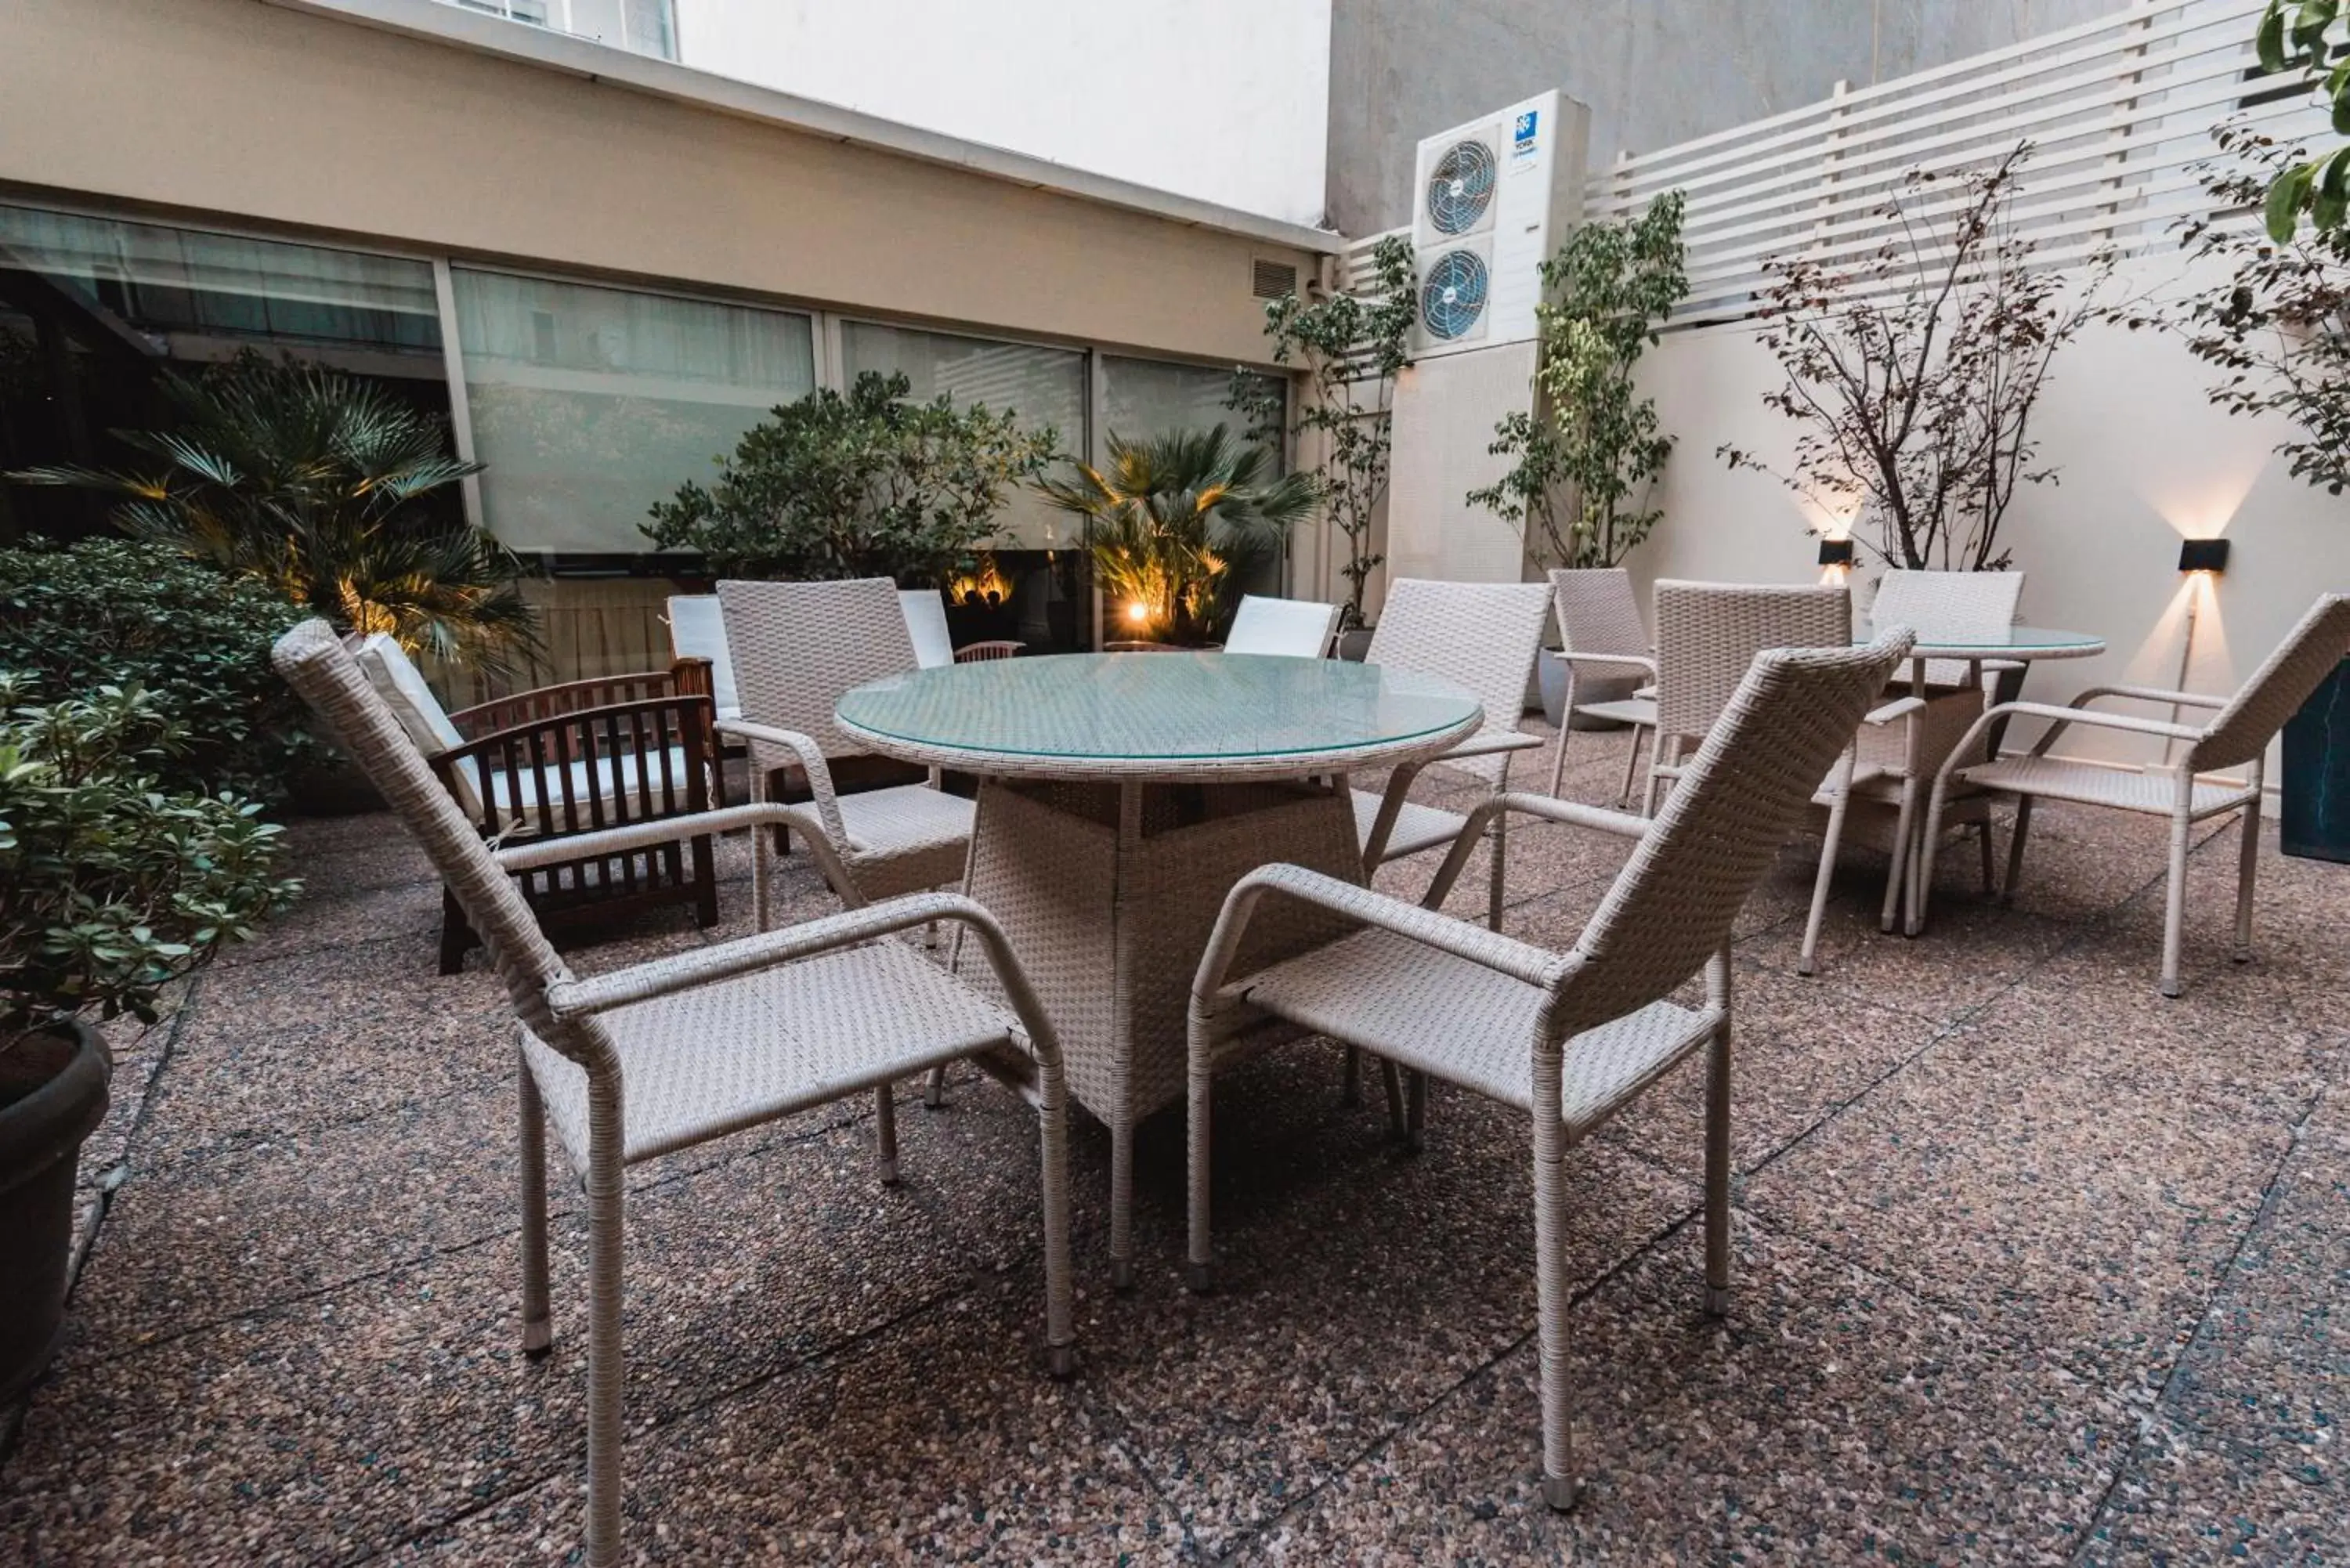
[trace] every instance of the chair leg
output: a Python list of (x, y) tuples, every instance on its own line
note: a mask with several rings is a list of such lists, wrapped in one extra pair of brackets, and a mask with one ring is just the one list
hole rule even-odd
[(946, 1102), (945, 1097), (946, 1066), (942, 1064), (931, 1069), (926, 1078), (923, 1097), (925, 1106), (931, 1109), (942, 1108)]
[(1572, 731), (1572, 692), (1570, 688), (1569, 706), (1563, 710), (1549, 784), (1548, 794), (1555, 798), (1560, 797), (1563, 785), (1565, 754)]
[[(1948, 804), (1947, 778), (1938, 777), (1929, 803), (1916, 848), (1917, 863), (1908, 878), (1906, 931), (1909, 937), (1917, 937), (1923, 929), (1929, 898), (1942, 825)], [(1897, 858), (1902, 852), (1902, 845), (1897, 839), (1896, 851)]]
[(526, 1062), (520, 1066), (521, 1245), (523, 1321), (522, 1348), (526, 1355), (540, 1355), (551, 1348), (553, 1339), (549, 1298), (549, 1277), (546, 1225), (546, 1176), (544, 1107), (538, 1086)]
[(1634, 724), (1627, 751), (1625, 774), (1620, 786), (1617, 805), (1619, 810), (1627, 808), (1637, 775), (1642, 739), (1646, 727)]
[(1407, 1075), (1406, 1146), (1409, 1152), (1420, 1153), (1425, 1147), (1425, 1127), (1430, 1085), (1426, 1073), (1413, 1071)]
[(1656, 814), (1660, 786), (1663, 781), (1658, 770), (1666, 763), (1665, 734), (1659, 729), (1655, 735), (1648, 774), (1647, 778), (1641, 815), (1652, 819)]
[(1543, 1465), (1542, 1495), (1551, 1509), (1564, 1511), (1575, 1503), (1580, 1484), (1573, 1470), (1572, 1397), (1566, 1353), (1566, 1315), (1570, 1298), (1565, 1275), (1564, 1224), (1565, 1213), (1564, 1128), (1560, 1118), (1555, 1077), (1560, 1069), (1555, 1057), (1536, 1066), (1537, 1077), (1547, 1072), (1554, 1079), (1546, 1095), (1539, 1085), (1535, 1096), (1534, 1187)]
[(1501, 812), (1494, 816), (1489, 833), (1491, 850), (1487, 914), (1489, 929), (1499, 933), (1503, 927), (1506, 865), (1507, 812)]
[(894, 1085), (884, 1084), (874, 1091), (876, 1125), (876, 1147), (879, 1178), (884, 1187), (896, 1187), (899, 1182), (899, 1176), (894, 1106)]
[[(1918, 794), (1920, 782), (1914, 776), (1904, 780), (1894, 837), (1890, 867), (1880, 913), (1880, 930), (1893, 933), (1902, 909), (1900, 898), (1905, 877), (1919, 875)], [(1939, 819), (1925, 825), (1925, 830), (1939, 836)]]
[(1048, 1361), (1050, 1372), (1056, 1378), (1066, 1378), (1074, 1373), (1073, 1272), (1070, 1243), (1066, 1091), (1063, 1069), (1057, 1062), (1040, 1067), (1038, 1081)]
[(1799, 958), (1798, 973), (1807, 977), (1816, 973), (1816, 951), (1848, 809), (1849, 790), (1840, 793), (1831, 808), (1815, 877), (1814, 888)]
[(714, 854), (711, 836), (702, 835), (692, 839), (691, 851), (696, 883), (696, 914), (698, 928), (707, 929), (715, 926), (720, 920), (719, 897), (714, 869)]
[(2173, 810), (2166, 885), (2164, 948), (2160, 989), (2163, 995), (2173, 999), (2183, 993), (2179, 976), (2188, 850), (2191, 836), (2191, 823), (2187, 809)]
[(1391, 1060), (1381, 1058), (1380, 1064), (1388, 1108), (1391, 1136), (1399, 1141), (1409, 1137), (1409, 1120), (1399, 1070)]
[(2012, 906), (2020, 882), (2020, 876), (2033, 809), (2033, 797), (2026, 795), (2019, 799), (2011, 832), (2012, 836), (2006, 873), (2001, 890), (2002, 906)]
[(1358, 1048), (1350, 1044), (1344, 1048), (1340, 1102), (1343, 1106), (1354, 1107), (1361, 1105), (1360, 1054)]
[(2241, 964), (2251, 960), (2251, 929), (2261, 817), (2261, 800), (2257, 791), (2244, 808), (2241, 816), (2237, 906), (2232, 960)]
[(623, 1271), (623, 1231), (619, 1113), (617, 1090), (591, 1083), (591, 1155), (588, 1190), (590, 1241), (586, 1560), (590, 1568), (615, 1568), (620, 1560), (624, 1368), (621, 1332)]
[(1731, 1026), (1726, 1010), (1711, 1042), (1706, 1109), (1705, 1238), (1706, 1266), (1704, 1306), (1708, 1314), (1719, 1317), (1728, 1313), (1731, 1278), (1730, 1197), (1731, 1163)]
[(1111, 1119), (1111, 1227), (1110, 1244), (1112, 1287), (1118, 1293), (1129, 1293), (1135, 1288), (1132, 1224), (1133, 1188), (1133, 1131), (1130, 1112), (1123, 1112)]
[(464, 956), (473, 943), (473, 934), (453, 895), (444, 888), (442, 923), (439, 954), (439, 973), (444, 977), (459, 974), (463, 970)]
[(1994, 897), (1998, 890), (1991, 820), (1987, 808), (1982, 820), (1979, 825), (1980, 867), (1982, 892), (1986, 899)]
[[(1187, 1135), (1188, 1236), (1186, 1285), (1193, 1293), (1207, 1293), (1213, 1289), (1213, 1261), (1211, 1230), (1211, 1116), (1212, 1070), (1207, 1053), (1194, 1045), (1188, 1064)], [(1347, 1054), (1349, 1069), (1355, 1067), (1356, 1053), (1350, 1048)]]

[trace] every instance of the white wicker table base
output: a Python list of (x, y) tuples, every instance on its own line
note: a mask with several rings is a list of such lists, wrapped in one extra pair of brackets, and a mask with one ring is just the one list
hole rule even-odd
[[(1359, 883), (1363, 874), (1353, 807), (1344, 784), (1057, 784), (993, 780), (982, 782), (966, 891), (998, 918), (1062, 1039), (1072, 1098), (1107, 1125), (1112, 1137), (1111, 1250), (1114, 1283), (1122, 1290), (1133, 1282), (1132, 1165), (1135, 1124), (1185, 1096), (1188, 992), (1225, 896), (1246, 873), (1284, 860)], [(1343, 935), (1343, 922), (1300, 909), (1293, 919), (1259, 921), (1235, 969), (1244, 973)]]

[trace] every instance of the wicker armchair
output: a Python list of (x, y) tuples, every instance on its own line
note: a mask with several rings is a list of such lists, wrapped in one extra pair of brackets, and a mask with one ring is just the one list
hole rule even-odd
[[(546, 1185), (546, 1124), (584, 1189), (588, 1212), (587, 1563), (603, 1568), (620, 1560), (624, 1169), (628, 1165), (863, 1092), (964, 1057), (1020, 1086), (1039, 1106), (1048, 1355), (1056, 1375), (1070, 1370), (1072, 1337), (1065, 1081), (1058, 1043), (993, 917), (965, 898), (933, 895), (899, 899), (588, 978), (575, 977), (554, 950), (510, 878), (581, 846), (619, 856), (659, 844), (675, 825), (658, 822), (609, 829), (588, 839), (491, 852), (429, 771), (328, 626), (315, 619), (293, 629), (276, 647), (276, 668), (330, 724), (426, 851), (470, 921), (484, 934), (519, 1023), (523, 1349), (536, 1355), (552, 1347)], [(975, 935), (1010, 1005), (1006, 1010), (892, 938), (940, 919)], [(710, 833), (791, 818), (822, 846), (822, 830), (794, 808), (767, 804), (712, 814), (700, 824)], [(889, 1124), (879, 1123), (884, 1180), (895, 1177)]]
[[(696, 817), (710, 808), (716, 776), (709, 663), (682, 658), (670, 670), (575, 681), (528, 691), (447, 713), (396, 640), (378, 633), (359, 645), (357, 662), (481, 836), (503, 845), (573, 840), (615, 827)], [(574, 929), (646, 909), (689, 902), (705, 929), (719, 919), (711, 836), (674, 830), (626, 854), (577, 854), (547, 859), (519, 877), (524, 896), (549, 929)], [(444, 890), (440, 972), (455, 974), (478, 940), (453, 892)]]
[[(1391, 584), (1365, 661), (1419, 672), (1451, 681), (1477, 695), (1484, 709), (1481, 731), (1431, 764), (1456, 769), (1483, 780), (1496, 794), (1506, 788), (1512, 753), (1541, 746), (1540, 739), (1517, 729), (1551, 597), (1545, 584), (1478, 584), (1399, 578)], [(1404, 798), (1419, 765), (1397, 769), (1383, 794), (1357, 790), (1353, 794), (1367, 881), (1379, 865), (1452, 845), (1467, 818)], [(1504, 819), (1493, 817), (1488, 910), (1490, 927), (1501, 929), (1505, 845)]]
[[(1738, 911), (1909, 644), (1897, 637), (1868, 647), (1767, 651), (1755, 659), (1654, 821), (1544, 796), (1504, 794), (1474, 812), (1421, 907), (1292, 866), (1268, 867), (1243, 878), (1228, 897), (1193, 985), (1189, 1030), (1189, 1278), (1195, 1290), (1211, 1286), (1211, 1088), (1218, 1065), (1292, 1033), (1325, 1033), (1410, 1072), (1410, 1128), (1419, 1133), (1430, 1076), (1513, 1106), (1531, 1115), (1544, 1497), (1555, 1508), (1574, 1501), (1563, 1234), (1567, 1219), (1564, 1161), (1570, 1148), (1700, 1047), (1709, 1054), (1705, 1148), (1706, 1303), (1713, 1314), (1728, 1309), (1731, 938)], [(1437, 912), (1486, 822), (1512, 811), (1635, 838), (1638, 846), (1569, 953), (1548, 951)], [(1354, 935), (1235, 981), (1226, 978), (1243, 938), (1267, 902), (1299, 904), (1359, 923)], [(1701, 969), (1707, 980), (1705, 1003), (1685, 1007), (1669, 998)]]
[(720, 733), (746, 742), (751, 754), (754, 798), (768, 799), (777, 773), (795, 766), (804, 774), (814, 800), (810, 819), (820, 825), (839, 877), (834, 888), (852, 907), (876, 898), (955, 883), (962, 878), (973, 819), (972, 803), (921, 784), (904, 784), (847, 794), (837, 788), (833, 761), (865, 756), (834, 724), (837, 699), (859, 684), (918, 668), (899, 592), (888, 578), (836, 582), (721, 582), (718, 587), (743, 705), (742, 718), (720, 725)]
[(1617, 806), (1627, 806), (1637, 773), (1641, 734), (1656, 729), (1657, 709), (1653, 690), (1657, 669), (1654, 649), (1643, 627), (1629, 572), (1620, 568), (1550, 571), (1554, 614), (1562, 642), (1560, 657), (1566, 666), (1567, 697), (1548, 793), (1560, 795), (1572, 718), (1577, 714), (1627, 724), (1633, 729)]
[[(2233, 958), (2249, 961), (2265, 751), (2270, 742), (2350, 649), (2350, 593), (2323, 596), (2231, 699), (2126, 685), (2093, 688), (2064, 707), (2022, 701), (1993, 705), (1976, 722), (1936, 776), (1919, 869), (1911, 885), (1908, 929), (1915, 936), (1923, 927), (1939, 826), (1954, 789), (1969, 785), (2014, 801), (2016, 810), (2003, 898), (2014, 898), (2035, 800), (2049, 799), (2168, 817), (2170, 823), (2161, 988), (2164, 996), (2178, 997), (2187, 857), (2193, 824), (2231, 811), (2241, 812)], [(2047, 756), (2052, 746), (2075, 725), (2157, 737), (2186, 746), (2183, 756), (2162, 771), (2129, 772)], [(2012, 715), (2046, 720), (2050, 726), (2027, 754), (1977, 762), (1976, 743), (1993, 724)], [(2212, 718), (2200, 727), (2095, 710), (2090, 704), (2111, 698), (2210, 711)], [(2247, 768), (2241, 781), (2208, 777), (2219, 769)]]
[[(1906, 880), (1918, 860), (1918, 836), (1930, 781), (1951, 757), (1987, 704), (1978, 668), (1959, 660), (1927, 660), (1922, 686), (1912, 680), (1898, 682), (1893, 702), (1871, 714), (1860, 734), (1850, 789), (1851, 803), (1889, 816), (1888, 868), (1880, 911), (1880, 928), (1895, 930)], [(1871, 610), (1872, 624), (1880, 632), (1896, 626), (1908, 627), (1925, 644), (1985, 642), (2003, 637), (2012, 624), (2024, 583), (2023, 574), (2010, 572), (1942, 572), (1895, 569), (1881, 579)], [(1838, 818), (1823, 846), (1798, 971), (1807, 976), (1815, 971), (1816, 944), (1849, 815)], [(1977, 808), (1983, 877), (1988, 891), (1994, 877), (1988, 811)], [(1978, 732), (1967, 754), (1969, 761), (1988, 760), (1990, 736)], [(1981, 793), (1960, 786), (1954, 797), (1980, 800)]]

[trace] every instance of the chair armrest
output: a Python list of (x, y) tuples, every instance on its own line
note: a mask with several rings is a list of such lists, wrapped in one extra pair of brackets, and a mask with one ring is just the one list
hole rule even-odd
[(1874, 726), (1883, 726), (1905, 718), (1913, 712), (1923, 711), (1929, 705), (1926, 700), (1910, 695), (1887, 702), (1864, 715), (1863, 722)]
[(1433, 760), (1438, 764), (1451, 760), (1539, 748), (1544, 742), (1540, 737), (1515, 731), (1497, 731), (1472, 735)]
[(1983, 765), (1978, 761), (1970, 761), (1976, 744), (1993, 723), (2005, 717), (2017, 716), (2051, 720), (2051, 726), (2035, 743), (2029, 755), (2041, 757), (2065, 730), (2075, 723), (2097, 728), (2189, 741), (2199, 739), (2204, 732), (2194, 727), (2083, 709), (2027, 701), (2016, 701), (1988, 706), (1954, 746), (1937, 774), (1937, 791), (1943, 789), (1952, 775), (1969, 766)]
[(2125, 685), (2107, 685), (2088, 689), (2074, 696), (2069, 706), (2077, 710), (2100, 698), (2111, 696), (2155, 703), (2215, 711), (2225, 708), (2231, 699), (2161, 689)]
[(1654, 826), (1653, 819), (1544, 794), (1506, 793), (1481, 805), (1471, 814), (1482, 831), (1482, 823), (1501, 810), (1517, 811), (1555, 822), (1636, 839), (1645, 836)]
[(1627, 654), (1554, 650), (1557, 658), (1567, 663), (1613, 666), (1643, 670), (1653, 680), (1657, 675), (1657, 662), (1652, 656)]
[(549, 1009), (557, 1020), (568, 1022), (750, 974), (823, 953), (858, 945), (935, 921), (963, 925), (976, 935), (1039, 1062), (1058, 1077), (1061, 1057), (1057, 1039), (1027, 977), (993, 916), (974, 901), (956, 894), (926, 893), (908, 896), (594, 976), (555, 982), (546, 992)]
[(1212, 1010), (1224, 988), (1224, 978), (1261, 897), (1272, 891), (1390, 932), (1536, 987), (1550, 989), (1581, 962), (1578, 957), (1555, 953), (1366, 888), (1295, 865), (1278, 864), (1259, 868), (1242, 878), (1228, 896), (1195, 977), (1192, 992), (1195, 1010)]
[[(791, 753), (806, 774), (826, 834), (838, 846), (848, 843), (827, 763), (816, 740), (806, 734), (740, 719), (720, 721), (714, 728), (719, 735), (742, 739), (747, 742), (783, 748)], [(764, 766), (755, 768), (754, 788), (764, 788)]]
[(630, 852), (705, 835), (722, 835), (745, 828), (777, 825), (794, 827), (811, 839), (821, 837), (820, 826), (803, 807), (770, 803), (761, 803), (634, 823), (557, 839), (540, 839), (493, 851), (493, 857), (503, 870), (518, 873), (581, 859)]

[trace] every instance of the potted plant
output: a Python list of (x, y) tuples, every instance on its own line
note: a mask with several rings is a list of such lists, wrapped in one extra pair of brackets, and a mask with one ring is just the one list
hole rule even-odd
[[(2294, 475), (2338, 497), (2350, 490), (2350, 239), (2339, 180), (2306, 191), (2310, 170), (2345, 168), (2341, 151), (2310, 162), (2305, 151), (2232, 122), (2213, 131), (2224, 160), (2199, 171), (2211, 213), (2225, 214), (2270, 202), (2268, 233), (2215, 216), (2185, 223), (2181, 242), (2196, 259), (2227, 266), (2225, 282), (2187, 301), (2183, 311), (2161, 324), (2184, 332), (2189, 351), (2223, 374), (2209, 393), (2214, 404), (2237, 416), (2282, 418), (2293, 432), (2275, 448)], [(2284, 853), (2350, 863), (2350, 658), (2311, 697), (2284, 729), (2279, 829)], [(2273, 43), (2274, 8), (2262, 36), (2264, 56)], [(2299, 220), (2303, 204), (2314, 204), (2312, 223)]]
[[(1662, 514), (1645, 504), (1675, 444), (1661, 429), (1653, 399), (1636, 397), (1634, 377), (1639, 358), (1689, 289), (1682, 234), (1684, 198), (1671, 191), (1656, 197), (1636, 222), (1582, 224), (1540, 269), (1546, 299), (1536, 308), (1541, 335), (1534, 378), (1535, 409), (1511, 412), (1497, 424), (1490, 453), (1513, 460), (1511, 467), (1491, 485), (1468, 493), (1468, 504), (1492, 512), (1519, 531), (1535, 565), (1544, 569), (1615, 567), (1651, 533)], [(1536, 665), (1543, 706), (1554, 725), (1565, 720), (1570, 667), (1546, 649)], [(1638, 678), (1593, 678), (1579, 701), (1606, 701), (1631, 694)]]
[(1074, 480), (1043, 479), (1036, 486), (1052, 505), (1085, 519), (1098, 586), (1118, 639), (1202, 648), (1222, 637), (1238, 606), (1232, 588), (1242, 575), (1233, 568), (1277, 551), (1290, 526), (1312, 511), (1315, 498), (1315, 480), (1300, 472), (1265, 481), (1268, 455), (1262, 446), (1237, 441), (1221, 423), (1207, 431), (1181, 432), (1135, 443), (1109, 435), (1110, 462), (1105, 470), (1079, 464)]
[(1854, 541), (1890, 566), (1929, 570), (2001, 571), (2012, 563), (2000, 529), (2021, 484), (2055, 484), (2056, 471), (2040, 463), (2032, 421), (2055, 356), (2088, 325), (2114, 316), (2101, 299), (2116, 258), (2101, 252), (2069, 274), (2035, 264), (2036, 242), (2012, 221), (2031, 144), (2020, 141), (1996, 165), (1946, 173), (1913, 171), (1877, 213), (1890, 239), (1857, 258), (1827, 261), (1799, 254), (1767, 258), (1760, 342), (1779, 359), (1785, 383), (1763, 400), (1799, 427), (1788, 468), (1726, 443), (1717, 452), (1730, 465), (1779, 477), (1819, 516), (1855, 517)]
[(1272, 445), (1287, 434), (1298, 436), (1315, 460), (1307, 470), (1317, 498), (1346, 543), (1347, 557), (1340, 571), (1348, 591), (1340, 613), (1340, 657), (1361, 660), (1370, 641), (1364, 600), (1368, 578), (1385, 557), (1374, 548), (1374, 525), (1388, 487), (1391, 452), (1391, 415), (1396, 377), (1411, 364), (1407, 347), (1416, 314), (1414, 255), (1407, 240), (1392, 234), (1374, 246), (1368, 282), (1362, 293), (1336, 292), (1308, 303), (1293, 294), (1267, 303), (1265, 328), (1276, 364), (1302, 366), (1307, 379), (1300, 411), (1290, 420), (1281, 384), (1244, 369), (1236, 370), (1226, 404), (1245, 416), (1248, 441)]
[(958, 408), (943, 394), (930, 402), (912, 401), (908, 377), (865, 372), (846, 393), (824, 388), (772, 410), (769, 419), (746, 431), (710, 486), (689, 481), (671, 500), (655, 504), (644, 531), (660, 548), (699, 551), (714, 577), (824, 580), (887, 576), (908, 587), (946, 588), (978, 564), (1008, 492), (1041, 472), (1058, 452), (1055, 431), (1023, 430), (1014, 412), (974, 404)]
[(95, 1023), (124, 1014), (151, 1022), (160, 992), (291, 898), (295, 886), (271, 876), (279, 831), (235, 795), (165, 793), (154, 774), (182, 738), (149, 693), (110, 687), (45, 707), (30, 706), (31, 688), (17, 675), (0, 671), (0, 1402), (21, 1391), (44, 1369), (63, 1320), (78, 1147), (105, 1113), (111, 1061)]

